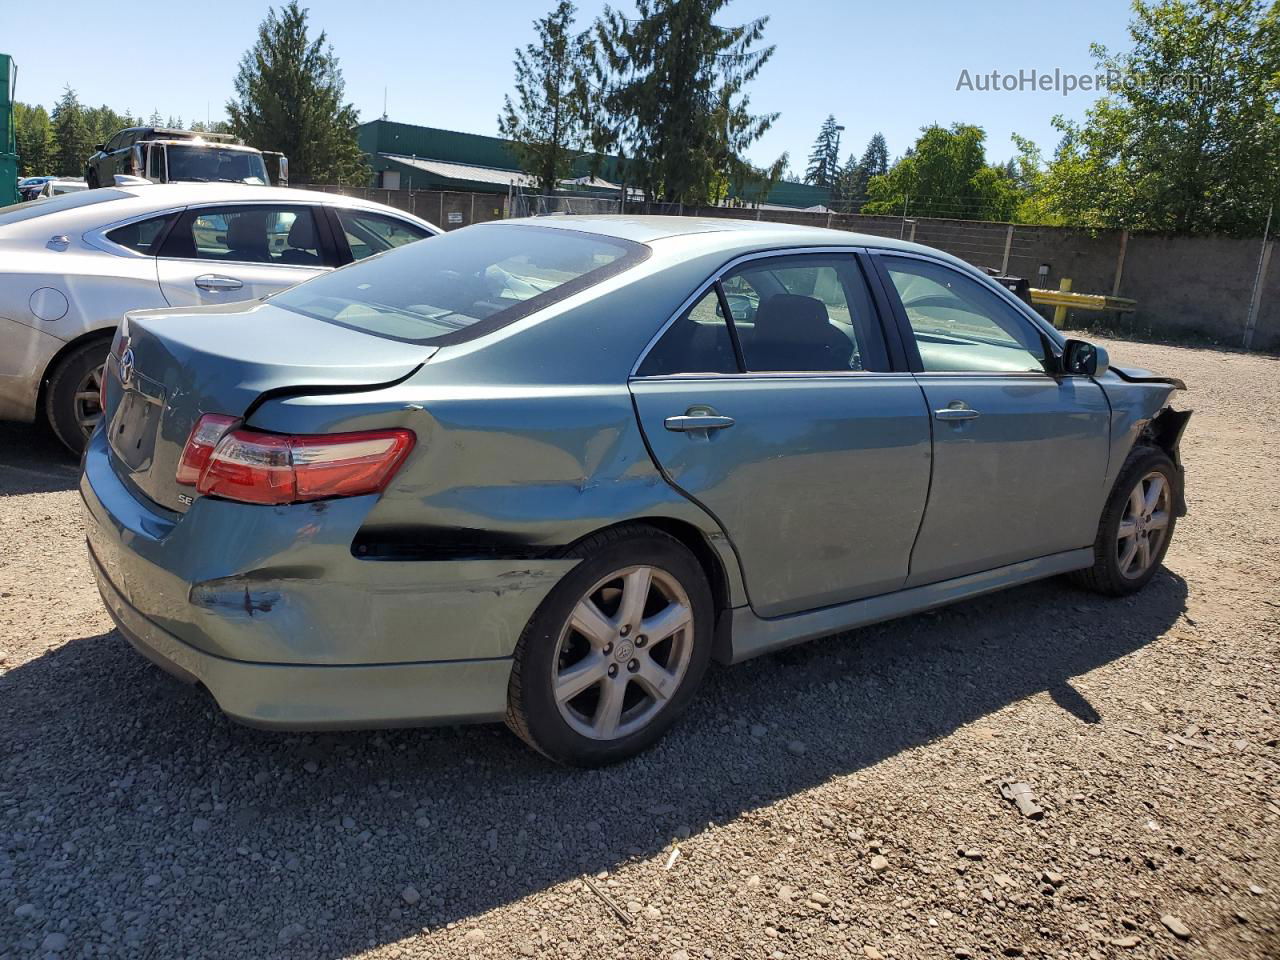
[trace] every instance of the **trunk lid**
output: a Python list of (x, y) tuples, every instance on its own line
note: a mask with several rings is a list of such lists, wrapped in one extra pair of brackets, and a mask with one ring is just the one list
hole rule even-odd
[(158, 505), (174, 511), (185, 511), (195, 490), (175, 482), (177, 466), (193, 424), (206, 412), (242, 417), (264, 393), (355, 392), (387, 385), (407, 377), (435, 352), (436, 348), (386, 339), (307, 317), (264, 302), (172, 311), (144, 311), (128, 314), (108, 363), (110, 391), (106, 420), (113, 469), (127, 484)]

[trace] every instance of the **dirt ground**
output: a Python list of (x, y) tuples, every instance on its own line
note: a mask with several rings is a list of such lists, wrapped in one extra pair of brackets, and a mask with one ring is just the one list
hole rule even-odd
[[(0, 425), (0, 958), (126, 956), (803, 958), (814, 957), (1280, 957), (1280, 430), (1280, 362), (1213, 350), (1107, 342), (1115, 360), (1184, 377), (1192, 389), (1175, 400), (1196, 410), (1184, 443), (1190, 513), (1179, 525), (1166, 568), (1141, 596), (1108, 601), (1052, 580), (714, 672), (690, 715), (656, 751), (612, 769), (584, 772), (551, 767), (499, 726), (302, 736), (259, 732), (228, 723), (205, 696), (148, 666), (111, 629), (86, 567), (75, 469), (39, 431)], [(1027, 782), (1045, 813), (1028, 820), (998, 792), (1003, 780)]]

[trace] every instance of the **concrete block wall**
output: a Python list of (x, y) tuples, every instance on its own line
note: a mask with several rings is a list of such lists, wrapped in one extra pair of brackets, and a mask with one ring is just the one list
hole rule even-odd
[[(1242, 347), (1262, 245), (1261, 238), (1190, 237), (1132, 234), (1114, 230), (1091, 231), (1047, 226), (1014, 225), (1011, 239), (1008, 223), (921, 218), (905, 223), (898, 217), (766, 209), (685, 206), (655, 204), (652, 213), (758, 220), (841, 229), (879, 237), (904, 238), (941, 249), (982, 268), (1001, 268), (1008, 247), (1008, 273), (1028, 278), (1032, 285), (1057, 288), (1061, 279), (1069, 277), (1076, 292), (1120, 295), (1137, 301), (1136, 312), (1109, 318), (1119, 330), (1150, 337), (1209, 339), (1227, 347)], [(347, 186), (310, 188), (358, 196), (407, 210), (448, 230), (507, 216), (506, 197), (500, 194), (396, 190)], [(1263, 279), (1252, 349), (1280, 354), (1280, 262), (1270, 262)], [(1104, 318), (1095, 312), (1070, 311), (1068, 323), (1086, 325)], [(627, 213), (647, 213), (643, 205), (631, 204)], [(1038, 271), (1042, 264), (1050, 269), (1042, 281)]]

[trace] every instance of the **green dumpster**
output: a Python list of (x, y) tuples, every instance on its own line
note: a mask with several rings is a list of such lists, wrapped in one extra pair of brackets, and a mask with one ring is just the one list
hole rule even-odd
[(16, 69), (10, 56), (0, 53), (0, 206), (18, 202), (17, 181), (18, 159), (16, 153), (16, 144), (13, 114), (13, 94)]

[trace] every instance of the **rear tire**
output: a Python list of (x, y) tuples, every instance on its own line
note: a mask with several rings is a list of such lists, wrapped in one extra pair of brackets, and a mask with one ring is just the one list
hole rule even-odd
[(1180, 476), (1169, 456), (1159, 448), (1143, 446), (1134, 449), (1126, 460), (1102, 513), (1094, 545), (1094, 563), (1090, 568), (1072, 573), (1072, 580), (1084, 588), (1109, 596), (1126, 596), (1145, 587), (1159, 568), (1171, 542), (1176, 524), (1175, 505), (1181, 501)]
[(89, 436), (103, 414), (97, 397), (110, 344), (110, 339), (97, 339), (79, 346), (62, 358), (49, 378), (45, 395), (45, 415), (58, 439), (74, 454), (79, 455), (83, 450)]
[(708, 582), (696, 558), (681, 542), (653, 528), (636, 525), (603, 531), (570, 548), (562, 555), (583, 560), (560, 581), (538, 608), (517, 642), (508, 692), (507, 725), (530, 746), (559, 763), (588, 767), (613, 763), (635, 755), (660, 739), (690, 704), (707, 669), (712, 648), (714, 604)]

